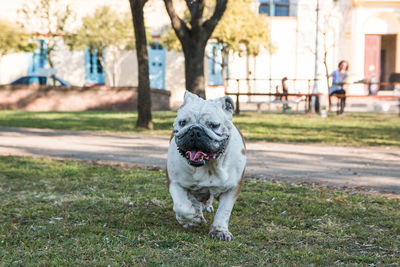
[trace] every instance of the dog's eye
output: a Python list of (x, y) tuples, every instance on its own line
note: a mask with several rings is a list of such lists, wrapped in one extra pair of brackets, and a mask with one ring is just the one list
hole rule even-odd
[(186, 124), (186, 120), (181, 120), (178, 122), (179, 126), (184, 127)]
[(211, 123), (209, 124), (210, 128), (214, 129), (218, 129), (220, 125), (221, 124), (215, 123)]

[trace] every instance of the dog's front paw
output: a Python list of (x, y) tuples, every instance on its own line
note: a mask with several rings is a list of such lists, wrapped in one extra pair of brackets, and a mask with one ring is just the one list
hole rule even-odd
[(229, 242), (233, 240), (233, 236), (229, 231), (221, 230), (211, 229), (209, 233), (209, 236), (213, 238), (217, 238), (222, 241), (226, 241)]
[(178, 214), (176, 214), (176, 218), (179, 224), (180, 224), (185, 228), (190, 228), (196, 225), (197, 224), (204, 222), (205, 224), (206, 220), (203, 216), (204, 215), (198, 215), (194, 214), (193, 216), (187, 216), (187, 214), (184, 216), (182, 216)]
[(183, 228), (188, 229), (196, 226), (196, 224), (191, 222), (187, 222), (189, 223), (179, 223), (181, 224)]
[(185, 228), (189, 228), (195, 226), (195, 225), (206, 221), (202, 213), (196, 212), (196, 210), (192, 205), (190, 208), (186, 209), (179, 207), (174, 208), (174, 209), (176, 213), (176, 218), (179, 223), (180, 224)]

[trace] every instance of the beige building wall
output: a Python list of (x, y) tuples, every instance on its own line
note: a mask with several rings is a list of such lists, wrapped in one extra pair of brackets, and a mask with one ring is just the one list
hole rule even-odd
[[(303, 0), (291, 1), (291, 13), (297, 16), (281, 17), (274, 17), (270, 20), (271, 30), (271, 38), (274, 49), (272, 56), (269, 52), (269, 48), (264, 48), (260, 54), (256, 59), (251, 58), (249, 66), (250, 74), (246, 75), (246, 59), (234, 55), (232, 61), (230, 57), (230, 78), (249, 78), (262, 79), (258, 81), (251, 81), (249, 85), (244, 81), (241, 82), (240, 88), (244, 91), (249, 90), (253, 92), (275, 92), (276, 86), (280, 87), (281, 80), (284, 76), (290, 79), (298, 79), (297, 83), (289, 82), (289, 90), (292, 92), (304, 93), (313, 91), (315, 70), (316, 32), (316, 1)], [(331, 73), (344, 55), (339, 42), (342, 30), (345, 26), (341, 21), (348, 16), (351, 5), (348, 1), (320, 1), (318, 39), (318, 90), (326, 94), (328, 90), (325, 67), (323, 62), (325, 50), (327, 51), (327, 58), (328, 72)], [(229, 81), (229, 89), (233, 91), (237, 90), (237, 81)], [(269, 82), (269, 78), (272, 78), (272, 83)]]
[[(68, 47), (62, 45), (54, 55), (54, 64), (58, 76), (74, 85), (80, 86), (85, 84), (84, 55), (84, 51), (69, 51)], [(184, 77), (184, 59), (181, 53), (171, 51), (166, 54), (166, 89), (171, 91), (171, 104), (175, 107), (179, 105), (183, 97), (185, 84)], [(125, 0), (62, 0), (62, 4), (69, 3), (75, 13), (75, 24), (71, 25), (71, 28), (76, 28), (80, 26), (81, 18), (91, 13), (98, 7), (105, 5), (111, 6), (117, 11), (130, 13), (129, 1)], [(163, 0), (153, 0), (146, 3), (145, 12), (146, 26), (152, 35), (157, 37), (170, 26), (170, 21), (165, 9)], [(6, 84), (11, 82), (21, 76), (26, 75), (28, 64), (28, 54), (23, 53), (6, 55), (0, 62), (0, 84)], [(138, 82), (136, 51), (130, 51), (123, 54), (127, 54), (119, 67), (118, 79), (118, 86), (137, 86)], [(5, 19), (15, 24), (19, 19), (19, 15), (17, 10), (22, 8), (25, 2), (33, 5), (35, 1), (15, 0), (11, 1), (7, 0), (0, 0), (0, 19)], [(28, 30), (38, 31), (38, 25), (26, 25)], [(105, 76), (105, 83), (110, 85), (110, 70)], [(111, 57), (106, 50), (105, 62), (111, 62)], [(176, 5), (179, 13), (181, 9), (183, 2)], [(112, 66), (106, 66), (106, 72)]]
[[(318, 34), (318, 88), (320, 92), (327, 93), (328, 88), (324, 60), (325, 51), (328, 70), (329, 74), (336, 68), (339, 61), (346, 58), (350, 63), (350, 82), (364, 79), (364, 40), (365, 34), (393, 34), (397, 36), (395, 59), (395, 71), (400, 73), (400, 1), (344, 0), (320, 0), (320, 10)], [(241, 81), (239, 85), (241, 90), (249, 90), (253, 92), (275, 92), (275, 88), (283, 77), (302, 79), (314, 79), (315, 66), (316, 1), (306, 0), (291, 0), (291, 17), (272, 17), (271, 22), (271, 38), (275, 49), (271, 56), (268, 48), (264, 48), (257, 58), (249, 58), (235, 54), (231, 54), (229, 60), (229, 78), (235, 78), (262, 79), (249, 82)], [(179, 106), (182, 101), (185, 86), (184, 67), (184, 58), (182, 53), (170, 51), (166, 56), (166, 89), (171, 91), (171, 105), (174, 109)], [(71, 52), (65, 47), (57, 52), (55, 65), (58, 71), (57, 75), (75, 85), (83, 85), (85, 81), (83, 50)], [(162, 0), (154, 0), (147, 2), (145, 11), (146, 24), (153, 35), (158, 36), (169, 27), (170, 22)], [(98, 6), (109, 5), (120, 11), (130, 12), (129, 2), (125, 0), (63, 0), (62, 3), (70, 3), (77, 15), (75, 27), (79, 26), (80, 18), (94, 11)], [(21, 53), (5, 56), (0, 63), (0, 83), (8, 83), (26, 73), (27, 67), (27, 55)], [(120, 86), (137, 86), (137, 66), (136, 55), (134, 51), (126, 52), (126, 57), (122, 62), (118, 79)], [(18, 18), (17, 10), (24, 4), (25, 0), (0, 0), (0, 18), (16, 22)], [(297, 92), (306, 92), (314, 85), (304, 81), (300, 81), (295, 84), (290, 84), (290, 90)], [(207, 86), (206, 97), (218, 97), (224, 94), (224, 86)], [(359, 94), (364, 93), (365, 87), (361, 85), (352, 87), (350, 94)], [(231, 81), (227, 84), (229, 90), (237, 90), (237, 81)], [(183, 9), (185, 1), (176, 1), (178, 9)], [(255, 10), (258, 10), (258, 1), (255, 1)], [(106, 75), (106, 83), (109, 83), (109, 76)], [(269, 78), (276, 79), (270, 84)], [(110, 60), (106, 55), (106, 62)]]

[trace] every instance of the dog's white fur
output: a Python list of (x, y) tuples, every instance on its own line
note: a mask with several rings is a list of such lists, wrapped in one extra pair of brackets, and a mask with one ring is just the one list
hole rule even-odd
[[(243, 138), (238, 129), (234, 126), (232, 121), (233, 103), (231, 99), (227, 97), (223, 97), (206, 101), (193, 94), (186, 92), (183, 106), (179, 109), (177, 117), (174, 124), (174, 131), (176, 135), (179, 131), (179, 120), (183, 118), (190, 118), (191, 124), (200, 124), (205, 127), (205, 123), (211, 119), (220, 123), (226, 134), (230, 136), (224, 152), (216, 159), (210, 160), (207, 164), (200, 167), (192, 167), (187, 161), (178, 151), (174, 136), (172, 137), (168, 152), (167, 172), (169, 181), (169, 190), (174, 203), (173, 209), (176, 214), (176, 218), (181, 225), (186, 228), (205, 221), (202, 211), (213, 212), (212, 201), (214, 197), (219, 198), (219, 205), (211, 227), (209, 235), (226, 241), (230, 241), (234, 238), (228, 229), (228, 225), (232, 209), (239, 193), (246, 163), (245, 146)], [(198, 201), (195, 197), (203, 194), (207, 194), (209, 192), (211, 196), (205, 203)], [(228, 101), (232, 106), (226, 106)]]

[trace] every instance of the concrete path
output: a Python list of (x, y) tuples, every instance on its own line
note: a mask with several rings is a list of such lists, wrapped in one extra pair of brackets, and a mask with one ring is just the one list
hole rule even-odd
[[(374, 148), (361, 148), (318, 145), (288, 144), (260, 142), (247, 142), (248, 163), (246, 171), (246, 178), (259, 179), (300, 184), (304, 183), (339, 188), (348, 188), (352, 190), (369, 190), (388, 193), (400, 194), (400, 150), (396, 149)], [(169, 137), (83, 132), (63, 131), (43, 129), (9, 128), (0, 127), (0, 155), (17, 155), (44, 156), (60, 158), (118, 163), (155, 167), (165, 169)]]

